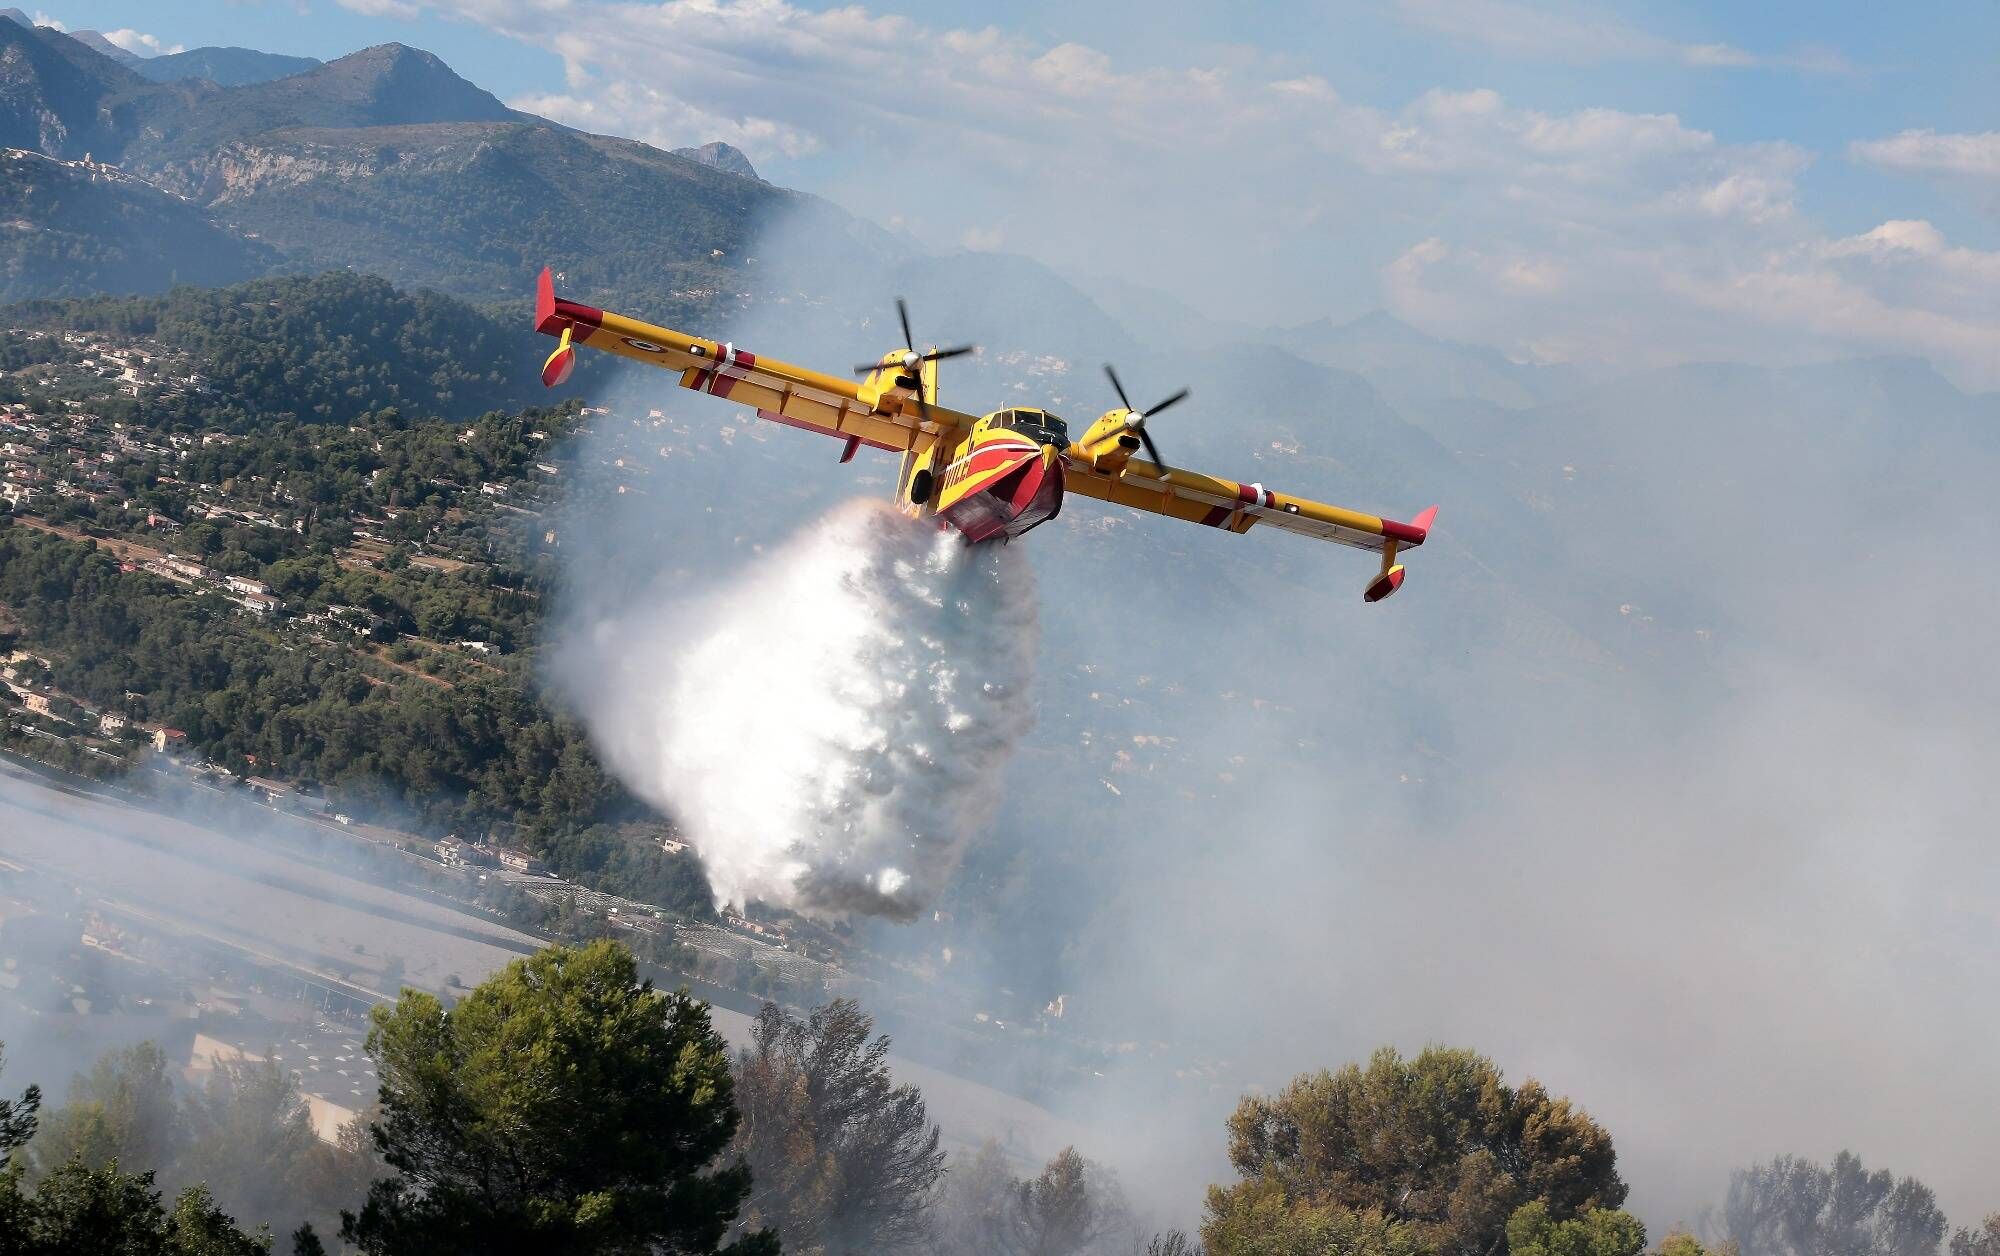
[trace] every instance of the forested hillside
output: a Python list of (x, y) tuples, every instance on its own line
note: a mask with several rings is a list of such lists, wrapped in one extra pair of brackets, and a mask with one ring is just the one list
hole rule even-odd
[(336, 272), (313, 277), (275, 278), (223, 289), (178, 288), (164, 297), (31, 302), (7, 313), (10, 325), (106, 333), (117, 337), (152, 339), (195, 358), (208, 378), (208, 392), (198, 404), (200, 421), (234, 423), (283, 417), (344, 423), (369, 410), (394, 405), (416, 415), (473, 416), (489, 409), (520, 408), (540, 392), (529, 331), (505, 326), (462, 303), (427, 291), (403, 292), (381, 278)]
[[(0, 532), (0, 642), (47, 659), (50, 693), (146, 727), (176, 727), (204, 758), (239, 774), (264, 773), (322, 793), (352, 813), (430, 834), (487, 835), (541, 852), (566, 877), (696, 917), (712, 914), (706, 883), (692, 854), (661, 849), (665, 824), (608, 778), (578, 725), (541, 700), (535, 651), (553, 580), (540, 517), (577, 409), (523, 409), (535, 358), (508, 349), (509, 333), (462, 303), (346, 273), (144, 298), (35, 303), (6, 310), (3, 436), (6, 481), (20, 502), (12, 527)], [(100, 769), (90, 756), (123, 752), (116, 739), (74, 741), (65, 764)], [(75, 714), (48, 727), (74, 738)]]
[(694, 318), (728, 305), (749, 281), (742, 274), (748, 250), (768, 216), (800, 203), (794, 194), (629, 141), (587, 136), (536, 121), (294, 129), (231, 142), (214, 154), (159, 168), (153, 177), (215, 207), (216, 212), (310, 267), (355, 266), (409, 285), (432, 286), (475, 301), (525, 302), (539, 267), (552, 264), (595, 299)]
[(280, 261), (277, 252), (220, 226), (201, 208), (136, 179), (24, 152), (0, 156), (0, 300), (162, 291), (176, 284), (230, 284), (265, 272)]

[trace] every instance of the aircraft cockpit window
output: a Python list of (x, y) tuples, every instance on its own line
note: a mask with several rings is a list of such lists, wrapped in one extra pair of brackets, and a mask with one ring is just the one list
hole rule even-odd
[(1007, 410), (994, 413), (987, 422), (989, 429), (1015, 431), (1039, 443), (1067, 447), (1069, 440), (1066, 423), (1056, 416), (1040, 411)]
[(1021, 415), (1020, 429), (1039, 443), (1067, 446), (1068, 438), (1066, 424), (1059, 417), (1043, 412), (1034, 412)]

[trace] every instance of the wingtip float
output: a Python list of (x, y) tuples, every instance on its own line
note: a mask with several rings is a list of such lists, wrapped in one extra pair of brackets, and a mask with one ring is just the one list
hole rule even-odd
[(681, 386), (752, 407), (763, 419), (839, 438), (845, 463), (864, 445), (903, 455), (896, 496), (905, 511), (956, 529), (971, 543), (1016, 537), (1057, 516), (1067, 496), (1078, 495), (1239, 533), (1259, 524), (1380, 554), (1380, 571), (1364, 591), (1365, 602), (1378, 602), (1398, 591), (1405, 577), (1398, 555), (1425, 543), (1438, 511), (1434, 505), (1405, 523), (1168, 466), (1156, 448), (1146, 421), (1188, 396), (1185, 389), (1144, 410), (1132, 406), (1114, 369), (1105, 367), (1121, 407), (1106, 412), (1072, 442), (1066, 422), (1045, 410), (1017, 406), (979, 415), (948, 409), (936, 401), (939, 363), (976, 351), (971, 345), (918, 350), (905, 303), (897, 301), (905, 345), (855, 369), (858, 380), (804, 368), (557, 297), (552, 271), (544, 268), (537, 288), (536, 329), (559, 340), (541, 369), (544, 385), (558, 387), (571, 377), (581, 345), (677, 372)]

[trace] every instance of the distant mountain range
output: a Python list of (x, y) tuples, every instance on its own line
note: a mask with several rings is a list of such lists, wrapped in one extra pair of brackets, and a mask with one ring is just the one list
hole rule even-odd
[[(262, 82), (297, 74), (323, 64), (317, 58), (290, 56), (237, 47), (204, 47), (147, 57), (120, 47), (96, 30), (67, 31), (68, 36), (97, 52), (155, 82), (165, 83), (186, 79), (204, 79), (226, 87)], [(0, 19), (31, 29), (36, 26), (31, 17), (19, 8), (0, 9)]]
[(130, 66), (149, 79), (162, 83), (190, 79), (203, 79), (224, 87), (241, 86), (270, 81), (306, 72), (324, 64), (316, 58), (283, 55), (236, 47), (203, 47), (154, 57), (136, 59)]
[[(216, 231), (253, 244), (278, 269), (353, 267), (482, 302), (520, 302), (540, 264), (553, 263), (592, 291), (666, 314), (700, 317), (738, 299), (747, 244), (770, 214), (801, 209), (827, 216), (837, 238), (866, 236), (829, 207), (760, 181), (742, 153), (718, 143), (678, 156), (630, 141), (592, 136), (511, 109), (428, 53), (392, 43), (321, 64), (239, 50), (207, 49), (147, 60), (112, 55), (84, 40), (25, 24), (0, 21), (0, 144), (64, 159), (114, 164), (138, 181), (119, 185), (121, 199), (141, 202), (151, 184), (156, 218), (204, 213)], [(145, 246), (120, 228), (128, 215), (95, 215), (86, 251), (105, 257), (137, 255)], [(112, 290), (139, 291), (160, 280), (157, 268), (113, 266), (95, 272)], [(19, 208), (33, 228), (69, 231), (28, 197)], [(198, 73), (155, 83), (153, 75)]]

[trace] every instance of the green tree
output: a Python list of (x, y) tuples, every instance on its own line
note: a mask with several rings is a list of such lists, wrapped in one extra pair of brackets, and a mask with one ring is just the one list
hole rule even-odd
[(268, 1231), (260, 1229), (256, 1234), (247, 1234), (238, 1228), (233, 1218), (219, 1208), (205, 1186), (197, 1185), (182, 1193), (167, 1221), (168, 1250), (190, 1256), (267, 1256), (273, 1245)]
[(172, 1082), (165, 1054), (155, 1042), (145, 1042), (129, 1048), (107, 1052), (96, 1060), (89, 1071), (73, 1077), (67, 1103), (43, 1118), (29, 1152), (43, 1170), (74, 1161), (96, 1170), (114, 1162), (156, 1171), (164, 1169), (176, 1152), (179, 1132)]
[(1061, 1150), (1036, 1178), (1019, 1186), (1014, 1220), (1012, 1248), (1023, 1256), (1074, 1256), (1103, 1235), (1108, 1222), (1106, 1206), (1090, 1180), (1090, 1166), (1072, 1146)]
[(1367, 1064), (1300, 1076), (1274, 1098), (1246, 1097), (1228, 1121), (1230, 1159), (1243, 1181), (1209, 1191), (1204, 1238), (1212, 1249), (1226, 1250), (1219, 1237), (1241, 1232), (1237, 1210), (1301, 1209), (1316, 1218), (1314, 1225), (1343, 1225), (1334, 1214), (1342, 1211), (1380, 1219), (1384, 1244), (1412, 1243), (1448, 1256), (1490, 1256), (1505, 1243), (1507, 1219), (1524, 1203), (1540, 1200), (1554, 1221), (1565, 1221), (1590, 1208), (1616, 1208), (1626, 1197), (1609, 1134), (1569, 1100), (1551, 1097), (1535, 1080), (1509, 1088), (1492, 1062), (1467, 1050), (1432, 1047), (1407, 1060), (1388, 1047), (1376, 1052)]
[[(955, 1168), (949, 1178), (943, 1205), (934, 1221), (935, 1250), (979, 1252), (996, 1256), (1076, 1256), (1088, 1252), (1130, 1251), (1141, 1246), (1142, 1238), (1122, 1194), (1108, 1172), (1084, 1158), (1073, 1147), (1061, 1150), (1033, 1180), (1014, 1179), (998, 1145), (988, 1140), (968, 1164)], [(1158, 1242), (1168, 1251), (1188, 1251), (1184, 1235), (1176, 1249), (1165, 1235)]]
[(1506, 1231), (1508, 1256), (1638, 1256), (1645, 1248), (1646, 1237), (1643, 1223), (1623, 1210), (1588, 1208), (1565, 1220), (1555, 1220), (1544, 1203), (1536, 1199), (1518, 1208), (1509, 1220)]
[(188, 1138), (185, 1153), (176, 1160), (168, 1177), (178, 1183), (205, 1183), (228, 1211), (259, 1223), (290, 1225), (309, 1215), (329, 1219), (353, 1197), (328, 1197), (321, 1187), (330, 1178), (328, 1162), (340, 1154), (320, 1141), (312, 1129), (308, 1109), (291, 1075), (271, 1060), (220, 1064), (201, 1091), (189, 1097), (184, 1109)]
[(1987, 1216), (1981, 1226), (1976, 1229), (1961, 1228), (1952, 1236), (1949, 1246), (1950, 1256), (2000, 1256), (2000, 1211)]
[[(33, 1196), (8, 1201), (10, 1249), (26, 1253), (89, 1252), (117, 1256), (145, 1256), (166, 1252), (165, 1217), (151, 1174), (129, 1175), (120, 1173), (114, 1164), (93, 1170), (72, 1162), (58, 1167), (40, 1183)], [(18, 1178), (4, 1188), (14, 1194)]]
[(882, 1252), (911, 1244), (926, 1234), (926, 1218), (945, 1170), (939, 1130), (929, 1122), (925, 1103), (915, 1086), (894, 1084), (886, 1061), (891, 1042), (885, 1037), (872, 1038), (873, 1020), (852, 999), (836, 999), (800, 1019), (767, 1002), (753, 1029), (753, 1047), (740, 1053), (736, 1074), (736, 1102), (742, 1117), (734, 1145), (753, 1170), (753, 1189), (744, 1213), (748, 1225), (770, 1225), (792, 1252)]
[(1738, 1256), (1738, 1250), (1733, 1243), (1723, 1242), (1706, 1246), (1690, 1232), (1682, 1229), (1670, 1232), (1661, 1242), (1656, 1250), (1659, 1256)]
[(2000, 1256), (2000, 1212), (1993, 1212), (1977, 1230), (1960, 1229), (1957, 1234), (1952, 1234), (1952, 1256)]
[(1913, 1177), (1896, 1178), (1886, 1170), (1868, 1172), (1855, 1154), (1842, 1150), (1829, 1167), (1789, 1155), (1733, 1173), (1723, 1212), (1724, 1233), (1747, 1256), (1936, 1256), (1947, 1224), (1931, 1190)]
[(430, 994), (407, 990), (393, 1007), (377, 1007), (367, 1047), (378, 1063), (383, 1112), (372, 1133), (394, 1176), (374, 1183), (361, 1212), (347, 1215), (342, 1235), (368, 1253), (729, 1253), (750, 1256), (779, 1250), (767, 1231), (722, 1243), (751, 1185), (747, 1166), (713, 1167), (737, 1128), (727, 1051), (703, 1004), (684, 993), (663, 993), (638, 978), (632, 955), (612, 942), (551, 948), (509, 965), (448, 1011)]
[[(171, 1213), (163, 1207), (151, 1173), (125, 1174), (115, 1164), (93, 1169), (72, 1161), (53, 1170), (31, 1194), (23, 1191), (24, 1177), (17, 1169), (0, 1176), (0, 1250), (15, 1256), (253, 1256), (268, 1256), (273, 1247), (266, 1231), (245, 1232), (217, 1206), (203, 1187), (191, 1187), (179, 1196)], [(309, 1249), (295, 1248), (295, 1256), (311, 1256)]]
[(990, 1139), (984, 1142), (969, 1161), (953, 1164), (946, 1179), (944, 1197), (932, 1220), (941, 1250), (979, 1252), (998, 1251), (1008, 1229), (1019, 1184), (1008, 1169), (1006, 1158), (997, 1143)]
[[(31, 1083), (18, 1098), (12, 1100), (0, 1098), (0, 1167), (12, 1167), (15, 1161), (15, 1153), (35, 1135), (38, 1122), (37, 1117), (41, 1100), (39, 1087)], [(0, 1044), (0, 1068), (4, 1068), (4, 1044)]]
[(1210, 1188), (1210, 1215), (1201, 1228), (1208, 1256), (1433, 1256), (1434, 1250), (1422, 1241), (1415, 1226), (1390, 1220), (1378, 1211), (1359, 1212), (1331, 1203), (1302, 1203), (1288, 1198), (1282, 1186), (1272, 1181), (1247, 1182), (1229, 1193), (1228, 1208), (1217, 1210), (1215, 1196), (1219, 1188)]

